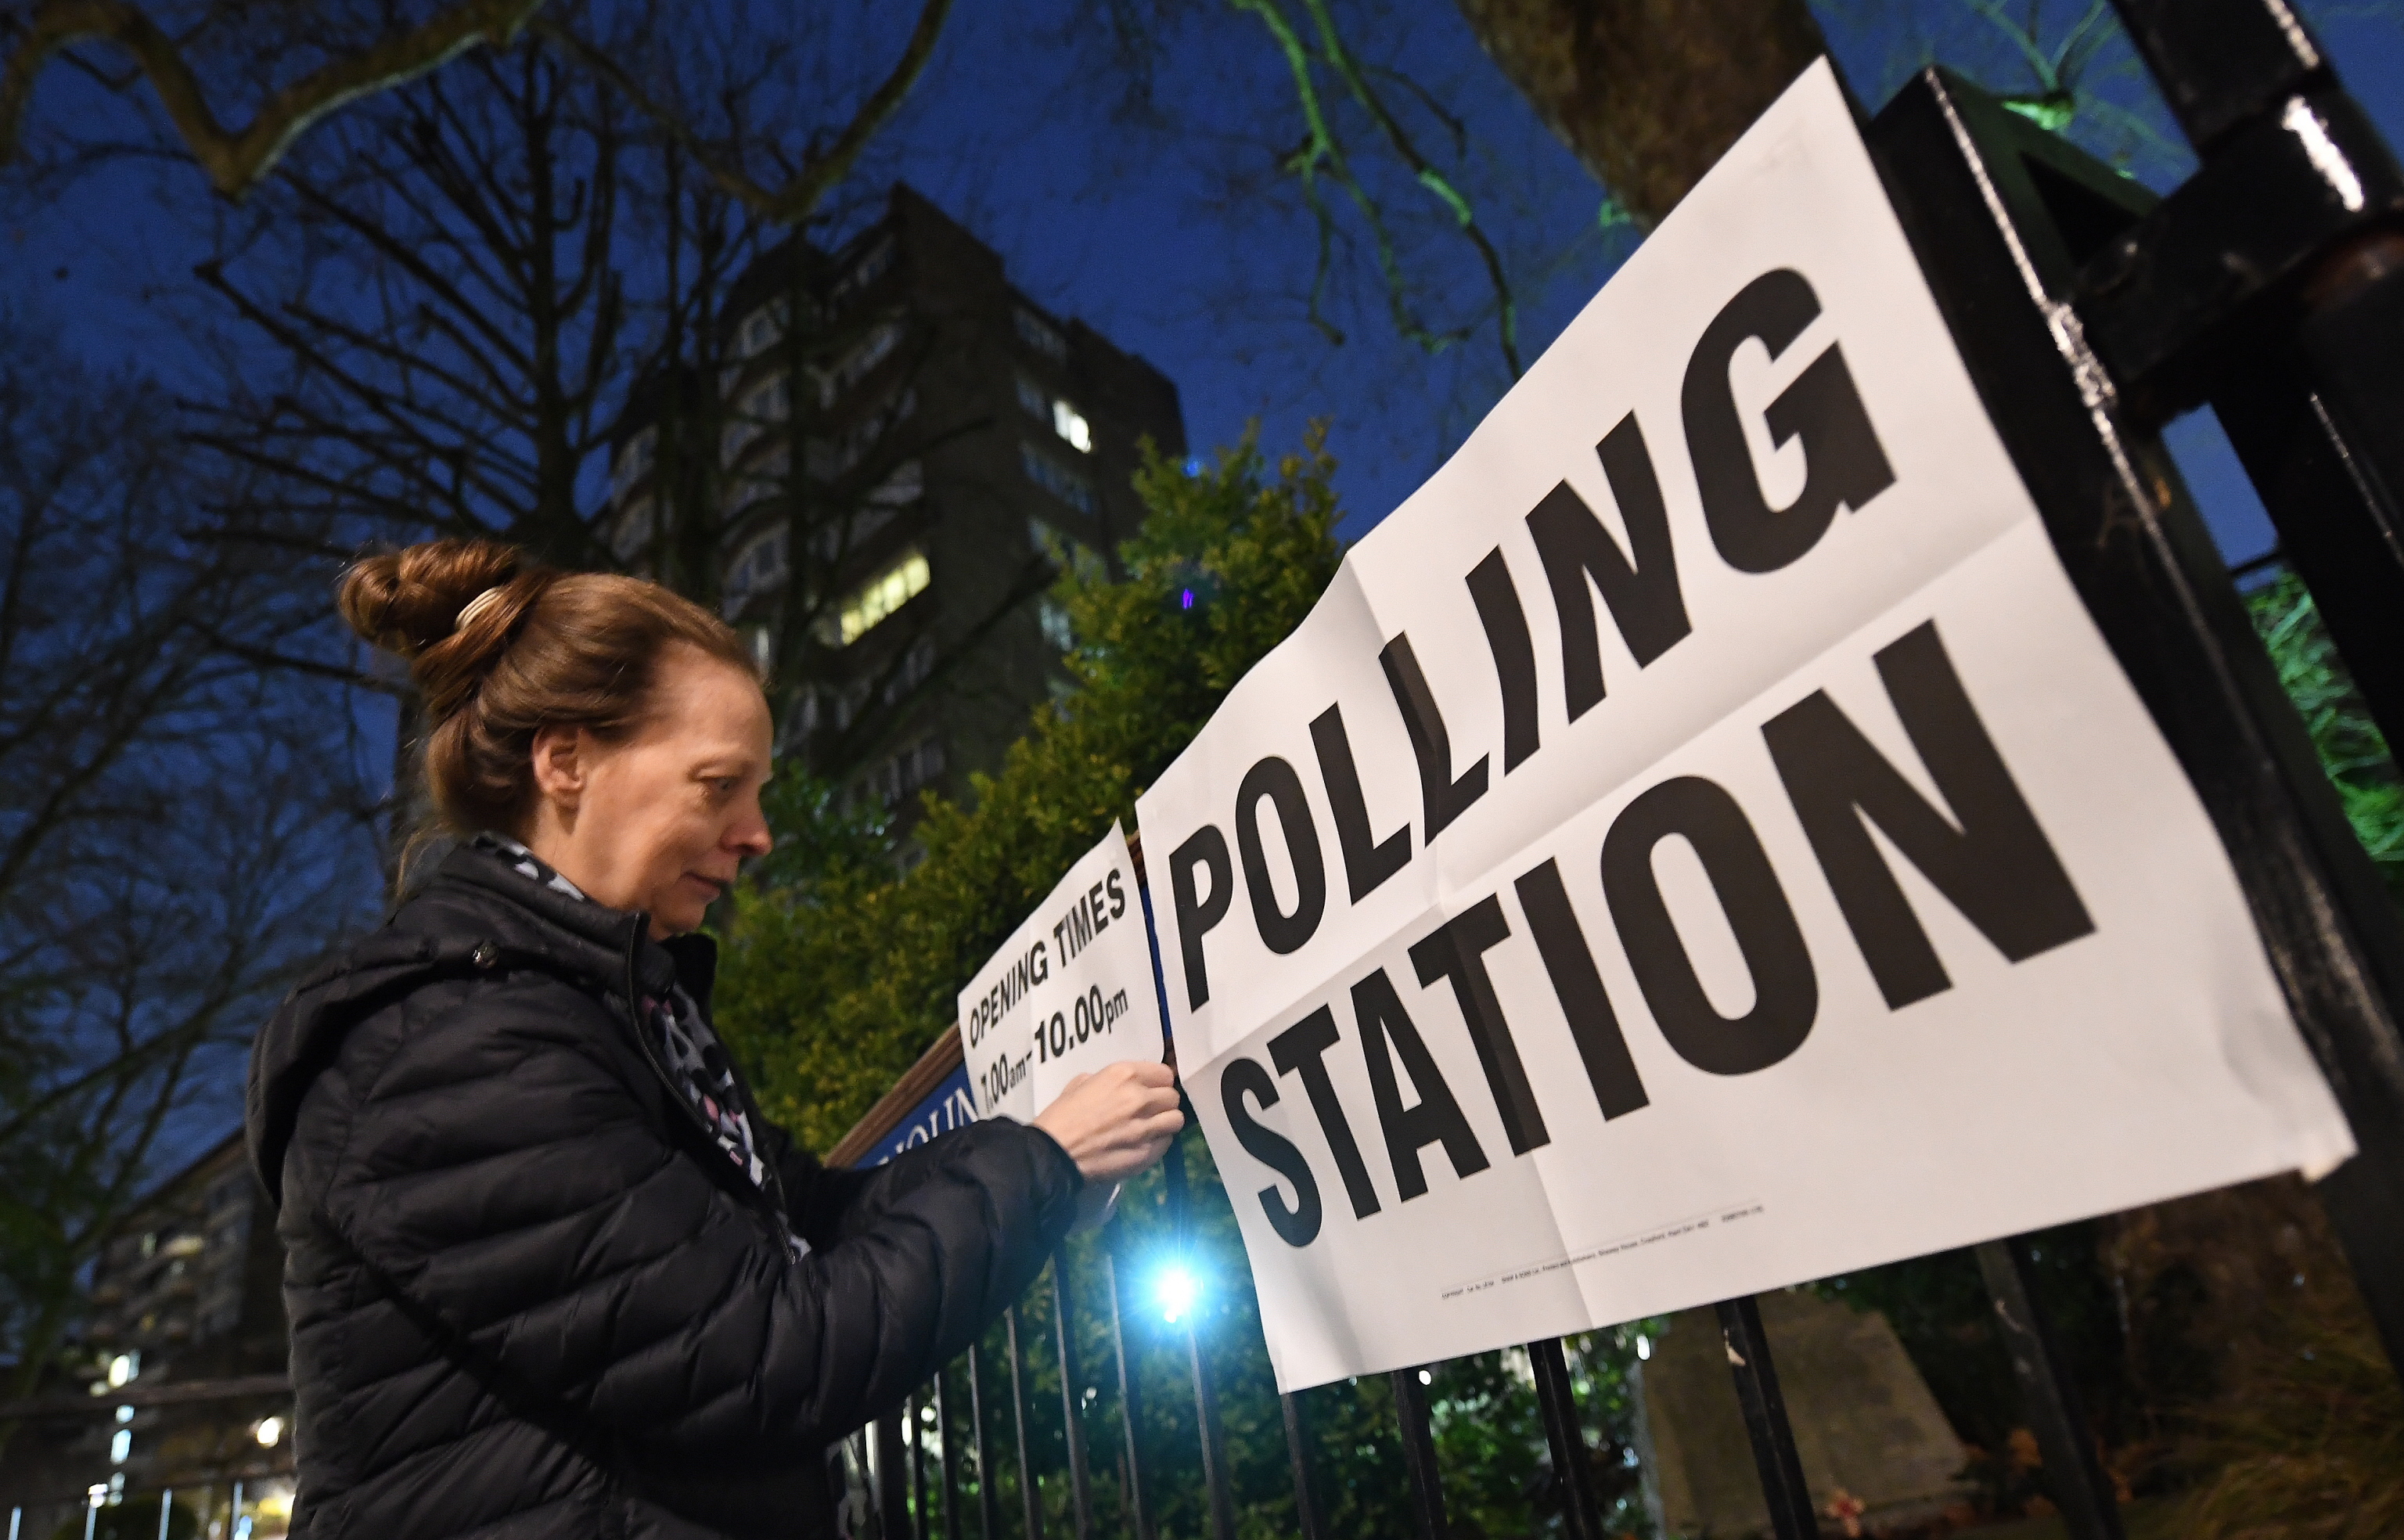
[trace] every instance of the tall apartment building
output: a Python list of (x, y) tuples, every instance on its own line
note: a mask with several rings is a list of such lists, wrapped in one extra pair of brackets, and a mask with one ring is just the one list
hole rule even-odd
[[(1009, 285), (1000, 257), (908, 188), (896, 188), (883, 218), (831, 254), (794, 238), (760, 258), (731, 285), (721, 312), (716, 379), (676, 381), (687, 403), (706, 390), (720, 427), (711, 466), (723, 609), (780, 673), (780, 750), (888, 803), (907, 823), (922, 787), (958, 796), (971, 770), (994, 768), (1045, 693), (1072, 638), (1045, 592), (1060, 560), (1110, 563), (1142, 514), (1129, 483), (1145, 437), (1173, 457), (1186, 452), (1177, 388), (1163, 373), (1079, 321), (1052, 315)], [(669, 492), (662, 440), (666, 387), (655, 380), (613, 448), (611, 539), (622, 559), (641, 569), (671, 536), (655, 514)]]
[[(254, 1175), (239, 1130), (161, 1185), (126, 1215), (94, 1261), (79, 1374), (56, 1376), (36, 1401), (53, 1411), (26, 1420), (0, 1456), (0, 1520), (21, 1507), (26, 1540), (91, 1507), (105, 1515), (126, 1498), (173, 1489), (192, 1533), (263, 1540), (279, 1532), (292, 1494), (292, 1397), (287, 1388), (288, 1339), (280, 1290), (284, 1253), (273, 1231), (273, 1211)], [(232, 1507), (240, 1485), (241, 1524)]]

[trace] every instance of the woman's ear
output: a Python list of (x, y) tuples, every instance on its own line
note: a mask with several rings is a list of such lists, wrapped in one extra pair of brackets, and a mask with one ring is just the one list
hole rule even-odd
[(531, 752), (534, 783), (542, 797), (566, 814), (576, 810), (585, 785), (585, 765), (580, 751), (585, 734), (580, 728), (551, 725), (538, 729)]

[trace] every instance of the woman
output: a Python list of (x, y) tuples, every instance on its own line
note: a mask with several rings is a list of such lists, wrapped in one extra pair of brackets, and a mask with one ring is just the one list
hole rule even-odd
[(1182, 1122), (1166, 1068), (1125, 1064), (1080, 1082), (1028, 1127), (999, 1119), (945, 1137), (873, 1173), (827, 1170), (762, 1117), (707, 1023), (714, 945), (694, 931), (747, 858), (771, 847), (758, 798), (770, 774), (771, 722), (758, 676), (734, 631), (704, 609), (648, 581), (546, 570), (491, 542), (439, 541), (361, 562), (344, 577), (340, 606), (359, 634), (409, 658), (426, 709), (426, 780), (443, 823), (466, 840), (387, 924), (296, 988), (256, 1043), (249, 1081), (248, 1138), (285, 1242), (300, 1475), (292, 1533), (312, 1538), (832, 1535), (831, 1444), (902, 1402), (1020, 1295), (1071, 1225), (1083, 1187), (1120, 1181), (1154, 1162)]

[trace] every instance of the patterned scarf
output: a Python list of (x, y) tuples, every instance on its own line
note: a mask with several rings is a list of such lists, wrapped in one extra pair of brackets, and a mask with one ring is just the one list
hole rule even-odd
[[(762, 1191), (769, 1191), (766, 1167), (758, 1154), (748, 1114), (741, 1109), (736, 1079), (724, 1050), (694, 1001), (680, 986), (671, 985), (665, 999), (643, 996), (637, 1005), (661, 1047), (664, 1063), (727, 1156)], [(595, 902), (513, 838), (489, 832), (476, 835), (472, 844), (507, 861), (516, 873), (553, 891), (586, 903)], [(787, 1230), (797, 1257), (808, 1253), (808, 1243)]]

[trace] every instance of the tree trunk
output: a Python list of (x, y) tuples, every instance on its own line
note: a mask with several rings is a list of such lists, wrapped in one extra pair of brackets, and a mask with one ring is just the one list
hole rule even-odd
[(1559, 137), (1643, 229), (1656, 224), (1783, 89), (1826, 49), (1804, 0), (1457, 0), (1483, 48)]

